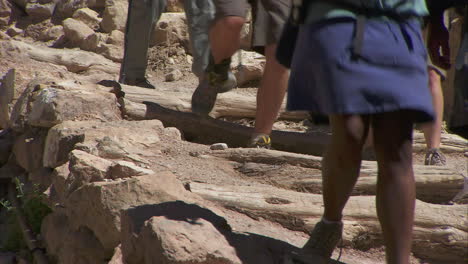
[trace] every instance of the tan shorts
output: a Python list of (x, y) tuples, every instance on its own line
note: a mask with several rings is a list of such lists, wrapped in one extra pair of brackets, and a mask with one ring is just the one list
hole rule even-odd
[(252, 6), (254, 21), (254, 35), (253, 46), (262, 46), (277, 43), (281, 35), (283, 27), (289, 15), (290, 9), (290, 0), (217, 0), (213, 0), (216, 8), (216, 19), (222, 18), (228, 16), (246, 17), (250, 3)]

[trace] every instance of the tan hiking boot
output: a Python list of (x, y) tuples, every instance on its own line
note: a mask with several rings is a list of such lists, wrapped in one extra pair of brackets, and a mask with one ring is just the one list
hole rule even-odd
[(334, 250), (337, 246), (342, 237), (343, 225), (342, 223), (326, 223), (323, 221), (319, 221), (315, 226), (313, 230), (311, 231), (310, 238), (307, 242), (299, 252), (293, 252), (285, 259), (284, 264), (328, 264)]

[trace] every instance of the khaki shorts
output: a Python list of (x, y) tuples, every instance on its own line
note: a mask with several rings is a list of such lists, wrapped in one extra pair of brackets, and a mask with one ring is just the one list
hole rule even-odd
[(283, 27), (289, 15), (290, 9), (290, 0), (213, 0), (216, 8), (216, 19), (222, 18), (228, 16), (236, 16), (245, 18), (248, 11), (249, 4), (253, 5), (252, 6), (254, 21), (254, 35), (253, 46), (263, 46), (276, 43), (279, 41)]

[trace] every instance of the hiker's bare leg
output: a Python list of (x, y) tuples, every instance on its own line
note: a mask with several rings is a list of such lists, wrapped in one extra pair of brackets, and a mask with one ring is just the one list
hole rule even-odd
[(330, 116), (330, 124), (332, 131), (331, 139), (323, 160), (323, 168), (322, 172), (323, 184), (323, 196), (325, 209), (324, 214), (324, 218), (330, 221), (341, 221), (343, 209), (358, 178), (361, 162), (361, 152), (369, 130), (369, 117), (365, 117), (354, 115), (348, 115), (346, 116), (340, 115), (338, 116)]
[(422, 125), (421, 129), (423, 130), (424, 135), (426, 143), (428, 149), (439, 148), (441, 141), (441, 136), (443, 117), (444, 100), (443, 97), (441, 81), (441, 76), (433, 69), (429, 68), (429, 88), (431, 92), (433, 104), (435, 112), (435, 119), (433, 122)]
[(414, 218), (415, 198), (415, 185), (412, 164), (412, 138), (413, 124), (408, 117), (408, 113), (402, 112), (395, 112), (372, 116), (372, 125), (374, 133), (374, 147), (378, 163), (378, 171), (377, 194), (376, 200), (378, 217), (382, 228), (386, 249), (387, 264), (409, 264), (412, 240), (412, 231)]
[(288, 77), (288, 70), (276, 61), (276, 44), (266, 46), (265, 51), (266, 59), (266, 63), (261, 85), (258, 90), (257, 95), (257, 103), (255, 127), (255, 133), (270, 134), (275, 121), (284, 98), (287, 87)]
[(239, 49), (240, 45), (240, 34), (242, 27), (245, 22), (244, 18), (236, 16), (228, 16), (218, 19), (215, 23), (215, 25), (211, 28), (210, 33), (210, 43), (215, 64), (219, 63), (223, 60), (229, 58)]

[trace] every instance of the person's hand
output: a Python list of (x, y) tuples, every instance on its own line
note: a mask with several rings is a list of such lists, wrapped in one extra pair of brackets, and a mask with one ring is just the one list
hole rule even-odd
[(429, 26), (428, 39), (428, 52), (433, 64), (441, 68), (446, 69), (450, 69), (450, 56), (449, 37), (449, 33), (443, 22), (443, 14), (442, 16), (430, 20)]

